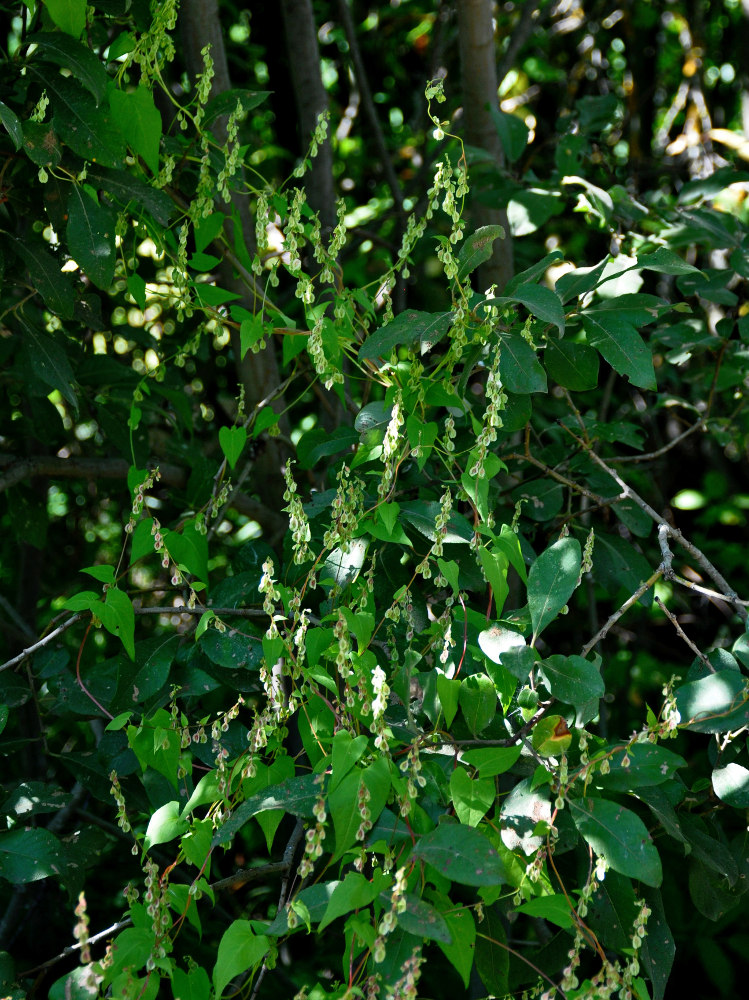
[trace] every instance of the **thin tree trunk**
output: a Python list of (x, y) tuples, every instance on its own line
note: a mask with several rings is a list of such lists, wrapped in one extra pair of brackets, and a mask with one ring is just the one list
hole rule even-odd
[[(311, 0), (282, 0), (281, 4), (291, 78), (296, 100), (302, 147), (306, 146), (315, 130), (319, 115), (328, 110), (328, 97), (322, 82), (317, 32)], [(335, 194), (332, 165), (332, 146), (329, 138), (321, 145), (306, 177), (306, 190), (308, 202), (314, 211), (318, 212), (324, 236), (331, 232), (336, 223)]]
[[(457, 0), (458, 26), (463, 102), (464, 137), (467, 144), (482, 149), (490, 155), (498, 170), (504, 168), (505, 158), (498, 132), (490, 114), (490, 108), (498, 108), (496, 60), (496, 48), (492, 18), (492, 0)], [(474, 200), (472, 207), (472, 219), (475, 227), (500, 224), (505, 228), (505, 239), (495, 241), (493, 255), (479, 270), (479, 281), (482, 290), (495, 284), (500, 293), (514, 273), (513, 251), (506, 210), (489, 208)]]
[[(231, 84), (217, 0), (183, 0), (180, 12), (180, 26), (183, 48), (188, 75), (192, 81), (204, 70), (201, 51), (206, 44), (210, 44), (214, 70), (211, 97), (230, 89)], [(238, 379), (244, 387), (248, 413), (257, 404), (272, 395), (282, 380), (273, 343), (257, 354), (247, 353), (242, 360), (238, 334), (232, 332), (232, 343)], [(251, 488), (270, 511), (278, 511), (285, 486), (281, 467), (288, 456), (283, 453), (278, 441), (268, 438), (254, 463)], [(242, 193), (233, 195), (232, 204), (241, 227), (241, 237), (251, 255), (255, 249), (254, 229), (247, 196)], [(221, 280), (225, 287), (247, 298), (249, 289), (246, 281), (236, 274), (230, 263), (221, 264)], [(226, 141), (226, 122), (219, 122), (214, 131), (218, 142)], [(283, 397), (278, 397), (270, 404), (279, 414), (284, 408)], [(227, 225), (228, 236), (232, 237), (233, 226)], [(249, 309), (253, 302), (246, 302)]]

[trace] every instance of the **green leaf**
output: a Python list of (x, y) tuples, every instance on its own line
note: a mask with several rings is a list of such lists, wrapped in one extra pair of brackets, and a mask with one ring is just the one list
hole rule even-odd
[[(415, 936), (444, 943), (450, 943), (452, 939), (448, 925), (442, 913), (429, 903), (410, 893), (404, 893), (406, 905), (405, 909), (398, 912), (397, 921), (399, 926), (405, 931)], [(387, 906), (390, 902), (390, 895), (383, 892), (383, 905)]]
[(567, 657), (558, 654), (547, 658), (538, 665), (539, 676), (546, 685), (554, 698), (573, 706), (583, 705), (592, 700), (600, 699), (605, 693), (605, 685), (598, 668), (592, 663), (580, 656), (572, 655)]
[(133, 606), (129, 597), (121, 590), (111, 587), (106, 594), (104, 606), (97, 609), (98, 614), (105, 627), (112, 634), (120, 638), (131, 661), (135, 659), (134, 635), (135, 621)]
[(10, 136), (17, 152), (21, 147), (24, 136), (21, 121), (11, 109), (7, 105), (0, 101), (0, 120)]
[[(206, 971), (202, 966), (195, 965), (186, 971), (176, 967), (172, 968), (171, 974), (172, 992), (174, 997), (180, 1000), (210, 1000), (211, 994), (210, 980)], [(82, 996), (79, 1000), (85, 1000)], [(74, 1000), (78, 1000), (77, 996)]]
[(673, 251), (665, 247), (659, 247), (654, 252), (638, 255), (637, 260), (638, 267), (661, 273), (672, 275), (699, 273), (699, 269), (686, 261)]
[(98, 565), (80, 569), (80, 572), (85, 573), (89, 575), (99, 582), (111, 584), (115, 584), (115, 570), (113, 565)]
[(437, 692), (447, 726), (451, 725), (458, 708), (461, 688), (461, 681), (458, 679), (451, 679), (441, 673), (437, 675)]
[(362, 822), (359, 800), (359, 792), (362, 781), (370, 794), (368, 805), (372, 822), (376, 822), (386, 803), (391, 787), (391, 780), (389, 766), (386, 757), (380, 757), (367, 767), (350, 772), (328, 796), (328, 806), (333, 822), (335, 833), (335, 853), (332, 861), (338, 860), (357, 840), (357, 834)]
[(219, 431), (219, 442), (222, 450), (233, 471), (241, 455), (247, 440), (247, 432), (244, 426), (231, 426), (233, 427), (222, 426)]
[(659, 745), (647, 743), (637, 743), (609, 756), (609, 771), (604, 775), (597, 770), (594, 778), (595, 784), (609, 791), (633, 792), (638, 793), (640, 789), (674, 781), (677, 769), (685, 767), (687, 763), (682, 757)]
[(84, 190), (79, 185), (73, 184), (71, 190), (68, 203), (69, 218), (66, 232), (68, 247), (72, 256), (93, 283), (98, 287), (106, 291), (112, 283), (116, 258), (115, 245), (115, 227), (116, 219), (113, 211), (99, 204)]
[(567, 750), (571, 742), (571, 734), (568, 728), (566, 720), (561, 715), (547, 715), (536, 723), (532, 731), (532, 745), (537, 754), (543, 757), (559, 756)]
[(125, 152), (125, 146), (122, 135), (107, 111), (98, 107), (93, 96), (78, 86), (73, 79), (54, 74), (45, 80), (45, 84), (51, 95), (54, 112), (53, 124), (62, 139), (78, 155), (89, 161), (94, 161), (106, 167), (114, 167), (120, 164)]
[(242, 112), (246, 114), (267, 100), (271, 95), (272, 91), (252, 91), (244, 89), (229, 89), (213, 97), (206, 106), (203, 122), (204, 127), (210, 126), (217, 118), (234, 113), (239, 102)]
[(270, 941), (265, 935), (255, 935), (250, 920), (235, 920), (224, 933), (219, 944), (216, 962), (213, 971), (212, 980), (217, 1000), (221, 997), (225, 988), (233, 978), (248, 970), (258, 966), (270, 948)]
[(606, 258), (594, 267), (580, 268), (566, 273), (559, 278), (555, 286), (556, 291), (564, 303), (584, 295), (596, 288), (610, 259)]
[(535, 639), (548, 624), (555, 619), (567, 602), (576, 588), (580, 572), (582, 555), (578, 541), (570, 536), (559, 540), (541, 554), (532, 565), (528, 577), (528, 602)]
[(478, 735), (494, 718), (497, 712), (497, 692), (490, 678), (484, 674), (473, 674), (463, 680), (460, 687), (459, 702), (464, 718), (474, 736)]
[(109, 78), (101, 61), (91, 50), (81, 43), (66, 35), (55, 32), (40, 32), (28, 37), (28, 43), (36, 45), (43, 58), (71, 72), (72, 76), (93, 95), (98, 106), (106, 95)]
[(166, 547), (172, 557), (179, 566), (204, 583), (208, 583), (208, 544), (205, 536), (197, 530), (194, 522), (190, 522), (183, 527), (181, 535), (176, 532), (163, 530), (163, 534)]
[(657, 387), (653, 364), (652, 354), (635, 327), (614, 312), (599, 310), (594, 315), (582, 313), (583, 325), (589, 344), (597, 349), (605, 359), (618, 374), (624, 375), (635, 385), (641, 388), (655, 390)]
[(153, 94), (148, 87), (139, 86), (130, 92), (111, 87), (109, 91), (109, 103), (111, 111), (123, 136), (134, 152), (141, 156), (154, 175), (159, 173), (159, 146), (162, 133), (161, 115), (155, 105)]
[(46, 0), (45, 5), (54, 23), (63, 31), (75, 38), (79, 38), (86, 25), (86, 11), (87, 7), (86, 0)]
[(478, 634), (478, 645), (488, 658), (493, 662), (498, 664), (502, 655), (513, 648), (526, 648), (526, 639), (519, 633), (499, 625), (494, 625)]
[(17, 321), (23, 329), (23, 347), (30, 369), (34, 376), (51, 389), (56, 389), (71, 405), (77, 413), (78, 407), (76, 391), (77, 385), (68, 357), (51, 334), (43, 333), (26, 321), (22, 315), (17, 315)]
[(496, 793), (494, 782), (490, 780), (472, 778), (465, 769), (458, 767), (452, 771), (449, 784), (451, 797), (456, 814), (461, 823), (471, 827), (477, 826), (496, 799)]
[(549, 339), (544, 352), (544, 365), (549, 376), (561, 386), (574, 391), (586, 391), (594, 388), (598, 385), (599, 359), (597, 352), (592, 348), (584, 344), (578, 344), (567, 341), (557, 341)]
[(138, 217), (144, 208), (160, 226), (167, 226), (170, 218), (176, 209), (172, 200), (165, 192), (122, 170), (108, 169), (98, 165), (90, 167), (87, 173), (87, 182), (106, 192), (109, 197)]
[(545, 835), (537, 830), (538, 825), (549, 823), (551, 818), (551, 804), (549, 800), (548, 786), (533, 788), (531, 778), (526, 778), (516, 784), (502, 804), (501, 809), (502, 828), (501, 835), (504, 846), (514, 853), (521, 849), (526, 856), (533, 854), (545, 842)]
[(720, 800), (739, 809), (749, 808), (749, 769), (736, 763), (730, 763), (723, 767), (714, 769), (712, 773), (712, 782), (715, 793)]
[(660, 858), (647, 829), (641, 819), (632, 811), (614, 802), (597, 798), (587, 798), (580, 800), (570, 800), (569, 805), (575, 824), (582, 836), (598, 855), (605, 857), (612, 869), (631, 878), (638, 879), (647, 885), (658, 887), (662, 880), (662, 870)]
[(504, 924), (504, 914), (500, 906), (495, 905), (485, 909), (484, 918), (477, 931), (475, 958), (476, 969), (486, 989), (492, 996), (505, 997), (509, 991), (509, 952), (506, 947), (507, 939)]
[(521, 284), (512, 294), (504, 296), (497, 301), (502, 302), (518, 302), (525, 306), (532, 314), (544, 322), (554, 325), (563, 335), (565, 324), (565, 318), (561, 300), (556, 292), (542, 285), (530, 284)]
[(524, 338), (518, 334), (506, 334), (501, 336), (499, 343), (500, 357), (499, 369), (503, 385), (511, 392), (521, 395), (547, 391), (546, 375), (535, 352)]
[(319, 924), (318, 932), (320, 932), (337, 918), (353, 911), (367, 906), (377, 898), (392, 882), (391, 877), (386, 875), (379, 869), (374, 869), (371, 883), (360, 873), (352, 871), (347, 873), (344, 879), (335, 886), (322, 919)]
[(486, 779), (494, 777), (507, 771), (514, 766), (520, 756), (521, 748), (519, 747), (493, 748), (469, 750), (463, 753), (462, 759), (471, 766), (478, 768), (481, 778)]
[(458, 269), (457, 280), (462, 283), (469, 274), (491, 258), (493, 251), (493, 242), (499, 238), (504, 238), (505, 234), (504, 228), (499, 225), (489, 225), (480, 228), (463, 241), (458, 258)]
[(62, 846), (56, 837), (46, 829), (17, 827), (9, 831), (0, 832), (0, 875), (8, 881), (15, 884), (24, 884), (53, 876), (63, 874)]
[(554, 894), (550, 895), (539, 896), (518, 907), (516, 911), (538, 918), (544, 919), (566, 929), (571, 928), (574, 924), (570, 903), (567, 897), (561, 894)]
[(163, 805), (152, 814), (146, 830), (144, 845), (144, 850), (149, 851), (152, 847), (168, 842), (181, 836), (187, 831), (188, 827), (187, 821), (180, 816), (180, 805), (178, 801), (174, 800)]
[(229, 842), (250, 819), (259, 813), (271, 809), (281, 809), (296, 816), (306, 819), (314, 819), (313, 808), (324, 787), (318, 775), (310, 774), (295, 777), (282, 782), (252, 797), (239, 805), (228, 820), (217, 831), (213, 842), (217, 844)]
[[(401, 518), (407, 521), (432, 542), (437, 541), (436, 528), (436, 519), (440, 512), (440, 503), (433, 501), (420, 501), (401, 502)], [(466, 544), (470, 542), (473, 536), (473, 532), (466, 518), (453, 512), (448, 522), (446, 534), (441, 537), (444, 544)]]
[(681, 718), (681, 724), (692, 730), (705, 733), (719, 733), (739, 729), (749, 724), (749, 696), (746, 677), (736, 670), (722, 670), (696, 681), (683, 685), (676, 689), (676, 706)]
[(464, 987), (468, 989), (471, 971), (474, 963), (476, 932), (476, 928), (473, 916), (470, 910), (466, 908), (456, 909), (450, 900), (444, 897), (443, 915), (451, 936), (451, 943), (438, 942), (439, 947), (461, 977), (464, 983)]
[(410, 348), (420, 341), (422, 354), (432, 348), (447, 332), (452, 322), (452, 313), (448, 312), (436, 313), (408, 310), (398, 315), (385, 326), (373, 331), (359, 350), (359, 361), (375, 361), (379, 359), (387, 360), (395, 348), (399, 346)]
[(504, 867), (496, 850), (482, 833), (471, 827), (445, 822), (419, 839), (412, 851), (412, 857), (430, 864), (449, 880), (465, 885), (478, 886), (496, 886), (506, 881)]
[(334, 737), (332, 744), (332, 765), (329, 789), (331, 791), (337, 787), (343, 779), (351, 770), (367, 749), (368, 739), (364, 734), (353, 738), (348, 730), (342, 728)]
[(66, 276), (61, 273), (61, 262), (41, 244), (33, 240), (21, 241), (11, 237), (14, 250), (23, 260), (29, 270), (33, 285), (39, 291), (47, 307), (53, 312), (58, 314), (64, 319), (73, 319), (75, 297), (72, 286)]

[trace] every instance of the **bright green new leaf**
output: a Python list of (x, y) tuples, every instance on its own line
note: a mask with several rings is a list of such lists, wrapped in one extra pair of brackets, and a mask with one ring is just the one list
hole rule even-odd
[(171, 973), (172, 990), (173, 996), (183, 1000), (210, 1000), (211, 992), (210, 981), (206, 970), (201, 966), (193, 966), (187, 971), (174, 967)]
[(451, 679), (441, 672), (437, 677), (437, 692), (444, 716), (446, 725), (450, 727), (458, 709), (461, 686), (461, 681), (458, 679)]
[(476, 827), (493, 804), (496, 798), (496, 791), (493, 781), (476, 778), (472, 778), (465, 769), (458, 767), (452, 771), (450, 778), (450, 793), (456, 813), (461, 823), (471, 827)]
[(368, 745), (368, 739), (364, 734), (353, 738), (348, 730), (342, 728), (334, 737), (332, 744), (332, 765), (330, 781), (330, 791), (336, 788), (365, 752)]
[(576, 588), (580, 573), (582, 555), (579, 543), (576, 539), (568, 536), (559, 540), (541, 554), (532, 565), (528, 577), (528, 602), (533, 630), (533, 642), (549, 623), (555, 619), (567, 602)]
[(155, 105), (153, 94), (148, 87), (140, 86), (131, 91), (126, 91), (111, 87), (109, 91), (109, 102), (111, 110), (123, 135), (130, 146), (142, 158), (153, 173), (158, 175), (159, 167), (159, 147), (162, 131), (161, 115)]
[(539, 917), (566, 929), (571, 928), (574, 924), (570, 902), (567, 897), (561, 894), (554, 894), (545, 896), (538, 896), (518, 907), (517, 911), (535, 917)]
[(471, 766), (478, 768), (481, 778), (488, 779), (508, 771), (517, 762), (522, 748), (518, 747), (497, 747), (482, 749), (472, 749), (464, 752), (462, 759)]
[(79, 38), (86, 25), (86, 11), (87, 7), (86, 0), (46, 0), (45, 5), (53, 21), (62, 31), (75, 38)]
[(180, 836), (187, 831), (188, 827), (187, 821), (180, 816), (180, 803), (175, 800), (163, 805), (152, 814), (147, 827), (144, 842), (144, 850), (148, 850), (157, 845), (167, 843)]
[(569, 805), (576, 826), (583, 837), (598, 855), (604, 857), (612, 869), (631, 878), (638, 879), (647, 885), (658, 887), (662, 880), (662, 870), (660, 858), (647, 829), (641, 819), (632, 811), (614, 802), (598, 798), (587, 798), (580, 800), (570, 800)]
[(95, 610), (105, 627), (110, 633), (120, 638), (130, 659), (135, 659), (134, 633), (135, 629), (135, 617), (132, 602), (124, 592), (115, 588), (110, 588), (106, 593), (104, 605)]
[(472, 674), (460, 683), (459, 704), (465, 720), (474, 736), (478, 735), (493, 719), (497, 712), (497, 692), (490, 678), (485, 674)]
[(219, 442), (223, 452), (232, 469), (234, 469), (240, 457), (246, 443), (247, 437), (247, 432), (244, 426), (222, 426), (219, 431)]
[(505, 881), (505, 872), (499, 855), (488, 839), (477, 828), (446, 822), (419, 838), (412, 852), (412, 857), (428, 863), (449, 880), (463, 885), (482, 886), (500, 885)]
[(333, 891), (323, 917), (319, 924), (318, 931), (320, 932), (337, 918), (353, 911), (367, 906), (392, 884), (392, 877), (383, 873), (381, 869), (375, 868), (371, 882), (362, 874), (354, 871), (348, 872), (343, 880), (336, 885)]
[(217, 1000), (220, 1000), (225, 988), (234, 977), (258, 966), (271, 946), (267, 936), (254, 934), (250, 920), (235, 920), (224, 933), (218, 947), (217, 959), (214, 967), (212, 979)]

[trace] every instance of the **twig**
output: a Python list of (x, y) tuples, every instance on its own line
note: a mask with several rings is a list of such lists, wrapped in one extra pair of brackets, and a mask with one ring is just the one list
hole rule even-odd
[(22, 651), (14, 657), (0, 665), (0, 672), (15, 666), (40, 649), (47, 645), (64, 632), (86, 616), (86, 611), (82, 611), (75, 614), (47, 635)]
[(705, 429), (705, 421), (699, 420), (674, 438), (669, 443), (654, 451), (649, 453), (631, 456), (625, 456), (610, 458), (608, 461), (612, 464), (634, 463), (652, 460), (661, 457), (684, 440), (686, 438), (698, 430)]
[(656, 603), (676, 629), (677, 633), (712, 674), (716, 672), (709, 660), (688, 637), (683, 630), (677, 619), (657, 595), (654, 599)]
[(662, 564), (655, 571), (648, 580), (641, 584), (637, 589), (609, 618), (594, 636), (582, 647), (581, 656), (585, 657), (600, 641), (604, 639), (613, 626), (643, 595), (664, 573)]
[[(286, 886), (294, 851), (303, 831), (302, 822), (298, 821), (282, 861), (243, 870), (211, 884), (211, 890), (219, 891), (259, 879), (264, 876), (284, 872), (287, 876), (281, 886)], [(83, 945), (79, 942), (65, 948), (59, 954), (22, 974), (24, 977), (51, 967), (80, 950)], [(129, 916), (88, 938), (87, 945), (93, 945), (132, 925), (132, 920)]]
[(737, 594), (703, 552), (685, 537), (679, 529), (672, 526), (626, 483), (616, 471), (604, 461), (567, 427), (561, 425), (578, 444), (586, 450), (591, 459), (603, 469), (620, 487), (624, 495), (638, 505), (663, 530), (676, 541), (700, 564), (707, 574), (724, 591), (724, 599), (733, 606), (742, 621), (746, 624), (748, 616), (745, 603), (740, 600)]

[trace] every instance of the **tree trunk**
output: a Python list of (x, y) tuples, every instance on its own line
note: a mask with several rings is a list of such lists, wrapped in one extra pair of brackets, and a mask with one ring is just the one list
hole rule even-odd
[[(296, 100), (302, 149), (306, 147), (317, 125), (319, 115), (328, 110), (328, 97), (322, 82), (317, 32), (311, 0), (282, 0), (281, 4), (291, 78)], [(307, 199), (313, 210), (318, 213), (324, 237), (328, 235), (336, 225), (335, 191), (333, 181), (332, 158), (332, 147), (329, 137), (319, 148), (317, 156), (313, 159), (305, 180)]]
[[(212, 83), (211, 97), (228, 90), (231, 86), (217, 0), (183, 0), (180, 13), (180, 26), (183, 48), (188, 75), (193, 81), (203, 70), (202, 48), (210, 42), (215, 74)], [(232, 343), (238, 379), (244, 387), (247, 411), (266, 399), (278, 388), (282, 380), (273, 343), (257, 354), (247, 353), (242, 360), (238, 334), (232, 331)], [(282, 466), (288, 457), (278, 441), (269, 437), (255, 459), (250, 489), (271, 512), (277, 512), (282, 504), (282, 497), (285, 487)], [(250, 254), (255, 250), (254, 227), (246, 194), (233, 195), (232, 204), (242, 230), (241, 237)], [(254, 295), (247, 296), (251, 290), (245, 277), (238, 275), (230, 263), (221, 264), (221, 280), (224, 287), (243, 296), (247, 308), (253, 309)], [(226, 122), (219, 121), (213, 130), (218, 142), (225, 142)], [(283, 397), (279, 397), (270, 404), (279, 414), (284, 408)], [(227, 223), (228, 236), (232, 237), (232, 227)]]
[[(492, 19), (492, 0), (457, 0), (458, 26), (463, 102), (464, 137), (466, 144), (483, 150), (490, 155), (498, 170), (504, 168), (505, 158), (498, 132), (490, 114), (490, 108), (498, 108), (496, 60), (496, 49)], [(488, 225), (503, 225), (506, 234), (505, 239), (495, 241), (493, 255), (478, 271), (481, 290), (495, 284), (500, 293), (514, 273), (513, 252), (506, 210), (487, 207), (474, 200), (472, 207), (472, 220), (475, 228)]]

